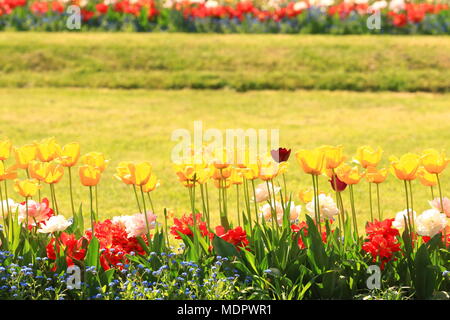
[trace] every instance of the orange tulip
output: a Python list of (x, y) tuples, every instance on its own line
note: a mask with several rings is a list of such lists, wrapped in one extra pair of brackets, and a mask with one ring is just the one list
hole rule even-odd
[(334, 169), (338, 167), (346, 158), (343, 154), (343, 147), (341, 146), (323, 146), (319, 148), (324, 152), (324, 164), (326, 169)]
[(392, 173), (400, 180), (414, 180), (416, 177), (417, 171), (420, 164), (420, 157), (417, 155), (412, 153), (408, 153), (401, 156), (400, 159), (394, 156), (390, 157)]
[(366, 168), (371, 166), (372, 167), (376, 167), (379, 163), (381, 160), (381, 158), (383, 151), (379, 146), (376, 150), (369, 146), (362, 146), (357, 149), (357, 151), (356, 160), (359, 162), (362, 167)]
[(17, 178), (17, 173), (14, 167), (12, 167), (6, 168), (3, 162), (0, 162), (0, 181), (8, 180)]
[(36, 145), (34, 144), (28, 144), (21, 147), (15, 149), (16, 167), (23, 169), (27, 169), (29, 164), (31, 161), (36, 159)]
[(353, 185), (359, 183), (362, 178), (364, 177), (364, 173), (359, 172), (359, 168), (356, 166), (352, 167), (346, 164), (343, 164), (337, 168), (335, 172), (339, 179), (340, 180), (348, 185)]
[(104, 172), (108, 164), (109, 160), (106, 160), (104, 154), (99, 152), (91, 152), (84, 155), (80, 158), (80, 162), (85, 165), (87, 165), (98, 168), (100, 172)]
[(11, 141), (8, 139), (3, 139), (5, 140), (0, 141), (0, 160), (7, 160), (10, 156), (12, 145)]
[(62, 149), (60, 160), (61, 164), (65, 167), (71, 167), (75, 166), (79, 159), (80, 155), (80, 144), (76, 142), (66, 144)]
[(22, 196), (26, 198), (33, 197), (37, 192), (40, 187), (39, 183), (37, 180), (33, 179), (27, 179), (23, 180), (15, 180), (14, 186), (14, 190)]
[(430, 173), (433, 174), (440, 174), (447, 166), (450, 161), (450, 159), (446, 158), (445, 152), (443, 152), (439, 153), (437, 150), (433, 149), (428, 149), (423, 152), (421, 159), (423, 167)]
[(79, 174), (81, 183), (85, 186), (95, 186), (99, 183), (101, 176), (101, 171), (99, 168), (92, 166), (88, 165), (84, 165), (79, 168)]
[(421, 167), (420, 167), (417, 172), (417, 175), (422, 185), (429, 187), (436, 186), (438, 182), (437, 179), (436, 175), (434, 174), (429, 173), (425, 168)]
[(386, 180), (388, 172), (388, 170), (384, 168), (379, 170), (375, 167), (370, 166), (368, 167), (365, 175), (368, 182), (378, 184), (383, 182)]
[(215, 168), (219, 169), (223, 169), (228, 168), (231, 164), (231, 162), (232, 154), (225, 149), (216, 149), (213, 153), (213, 158), (212, 162)]
[(49, 162), (61, 156), (61, 148), (59, 144), (58, 145), (55, 138), (47, 138), (49, 139), (45, 139), (40, 142), (36, 144), (36, 150), (37, 156), (41, 162)]
[(315, 175), (320, 175), (322, 171), (324, 163), (324, 159), (325, 153), (319, 148), (311, 150), (301, 150), (296, 153), (296, 157), (299, 164), (305, 173)]

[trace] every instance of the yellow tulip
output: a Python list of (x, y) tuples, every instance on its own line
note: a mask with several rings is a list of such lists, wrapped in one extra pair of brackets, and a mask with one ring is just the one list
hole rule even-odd
[(60, 145), (56, 142), (55, 138), (47, 138), (49, 139), (45, 139), (40, 142), (36, 144), (36, 150), (37, 156), (41, 162), (49, 162), (55, 159), (60, 157), (61, 153), (61, 149)]
[(84, 155), (80, 158), (80, 162), (85, 165), (87, 165), (98, 168), (100, 172), (104, 172), (108, 164), (109, 160), (106, 160), (104, 154), (99, 152), (91, 152)]
[(297, 160), (304, 172), (309, 174), (316, 175), (321, 175), (324, 163), (324, 157), (325, 155), (322, 149), (317, 148), (312, 150), (301, 150), (296, 153)]
[(434, 174), (429, 173), (425, 168), (421, 167), (420, 167), (417, 172), (417, 175), (422, 185), (430, 187), (435, 186), (436, 186), (438, 182), (437, 179), (436, 175)]
[(21, 147), (15, 149), (16, 167), (23, 169), (27, 169), (29, 164), (31, 161), (36, 159), (36, 145), (34, 144), (28, 144)]
[(88, 165), (84, 165), (79, 168), (79, 174), (81, 183), (85, 186), (95, 186), (99, 183), (101, 175), (101, 171), (99, 168), (92, 166)]
[(22, 196), (26, 198), (33, 197), (37, 192), (40, 187), (39, 183), (37, 180), (33, 179), (27, 179), (23, 180), (15, 180), (14, 186), (14, 190)]
[(33, 160), (32, 162), (31, 160), (28, 166), (28, 170), (30, 174), (31, 178), (35, 179), (39, 181), (44, 181), (46, 177), (49, 164), (49, 163), (40, 162), (40, 161)]
[(288, 165), (288, 163), (287, 162), (283, 162), (279, 163), (273, 160), (272, 156), (271, 155), (261, 156), (258, 162), (259, 164), (259, 178), (264, 181), (268, 181), (273, 179), (279, 175), (285, 172)]
[(230, 180), (233, 185), (239, 185), (243, 184), (243, 174), (242, 169), (238, 168), (234, 168), (231, 175)]
[(44, 181), (45, 183), (50, 184), (54, 184), (59, 182), (62, 178), (64, 174), (64, 168), (62, 165), (55, 163), (49, 163), (46, 169), (46, 175)]
[(258, 178), (259, 176), (259, 166), (256, 164), (251, 165), (247, 164), (246, 167), (241, 169), (242, 171), (243, 177), (248, 180), (254, 180)]
[(131, 178), (134, 184), (138, 186), (142, 186), (146, 184), (150, 178), (150, 176), (152, 172), (152, 165), (148, 162), (141, 162), (131, 166), (130, 167), (131, 174)]
[(7, 160), (10, 156), (12, 145), (11, 141), (8, 139), (3, 139), (5, 140), (0, 141), (0, 160)]
[[(119, 166), (117, 169), (118, 174), (117, 176), (123, 181), (128, 184), (133, 184), (137, 186), (142, 186), (146, 184), (150, 178), (152, 171), (152, 165), (148, 162), (143, 162), (135, 164), (131, 162), (122, 162)], [(123, 165), (122, 168), (120, 165)]]
[(67, 144), (62, 148), (60, 160), (61, 164), (65, 167), (71, 167), (75, 166), (79, 159), (80, 155), (80, 144), (76, 142), (71, 143)]
[(388, 172), (388, 170), (384, 168), (382, 169), (378, 169), (375, 167), (370, 166), (368, 167), (365, 175), (368, 182), (374, 183), (378, 184), (383, 182), (386, 180)]
[(324, 152), (324, 164), (326, 169), (334, 169), (338, 167), (346, 158), (343, 154), (343, 147), (341, 146), (323, 146), (319, 148)]
[(0, 181), (8, 180), (17, 178), (17, 173), (14, 167), (12, 167), (6, 168), (3, 162), (0, 162)]
[(439, 153), (437, 150), (433, 149), (428, 149), (423, 152), (423, 154), (421, 158), (423, 167), (430, 173), (433, 174), (440, 174), (447, 166), (450, 161), (450, 159), (446, 158), (445, 152), (443, 152)]
[(379, 146), (377, 149), (373, 149), (372, 147), (368, 146), (362, 146), (357, 149), (357, 151), (356, 160), (360, 163), (362, 167), (366, 168), (371, 166), (372, 167), (376, 167), (379, 163), (381, 160), (381, 158), (383, 151)]
[(417, 155), (412, 153), (408, 153), (401, 156), (400, 159), (394, 156), (390, 157), (392, 173), (400, 180), (414, 180), (416, 177), (417, 171), (420, 164), (420, 157)]
[(306, 204), (312, 201), (314, 196), (314, 192), (313, 188), (307, 188), (309, 189), (304, 189), (300, 190), (298, 194), (300, 201), (301, 201)]
[(131, 162), (127, 162), (121, 161), (116, 168), (116, 172), (118, 172), (113, 176), (124, 183), (129, 185), (133, 184), (133, 181), (131, 175), (130, 167), (132, 164)]
[(152, 174), (149, 179), (147, 183), (144, 185), (142, 187), (143, 192), (147, 192), (146, 193), (154, 191), (154, 190), (160, 186), (160, 180), (155, 176), (157, 175)]
[(340, 180), (348, 185), (353, 185), (359, 183), (362, 178), (364, 177), (364, 173), (360, 172), (358, 167), (356, 166), (352, 167), (346, 164), (342, 164), (338, 168), (337, 167), (335, 172), (337, 176)]

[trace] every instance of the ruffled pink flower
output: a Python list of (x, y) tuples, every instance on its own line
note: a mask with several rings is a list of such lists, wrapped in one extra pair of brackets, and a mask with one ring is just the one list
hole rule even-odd
[[(53, 210), (49, 206), (49, 202), (47, 198), (43, 198), (41, 203), (37, 202), (33, 200), (27, 200), (28, 208), (28, 222), (27, 224), (30, 229), (36, 226), (41, 223), (45, 223), (53, 214)], [(22, 203), (18, 205), (18, 217), (19, 223), (25, 222), (27, 218), (27, 207), (26, 202), (22, 202)]]
[(135, 214), (130, 216), (117, 216), (112, 219), (113, 224), (119, 225), (125, 228), (128, 238), (136, 237), (146, 235), (150, 230), (155, 228), (156, 222), (157, 217), (152, 212), (148, 211), (147, 213), (148, 225), (147, 229), (147, 223), (145, 219), (145, 215), (140, 213)]
[(431, 201), (429, 201), (429, 204), (434, 208), (435, 208), (440, 211), (442, 210), (446, 215), (446, 216), (450, 218), (450, 199), (446, 197), (445, 197), (442, 199), (443, 207), (441, 207), (441, 202), (439, 197)]

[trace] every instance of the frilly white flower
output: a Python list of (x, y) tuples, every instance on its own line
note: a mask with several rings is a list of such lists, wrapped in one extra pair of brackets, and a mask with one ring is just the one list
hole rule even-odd
[[(325, 194), (320, 194), (318, 198), (319, 198), (319, 208), (321, 220), (325, 218), (327, 219), (331, 219), (335, 216), (339, 214), (339, 209), (338, 209), (336, 204), (333, 199), (333, 198)], [(306, 204), (306, 210), (312, 215), (316, 214), (315, 213), (315, 199), (312, 200), (312, 201)]]
[[(405, 218), (408, 219), (408, 213), (407, 215), (408, 209), (406, 209), (397, 213), (395, 219), (392, 223), (392, 226), (397, 229), (401, 229), (405, 228)], [(409, 209), (410, 214), (409, 215), (412, 224), (416, 219), (416, 213), (414, 210), (411, 214), (411, 210)]]
[(441, 214), (439, 210), (433, 208), (425, 211), (417, 217), (416, 222), (417, 233), (422, 236), (433, 237), (441, 231), (447, 226), (447, 219), (445, 214)]
[[(20, 204), (9, 198), (6, 200), (4, 200), (0, 202), (0, 209), (1, 211), (0, 212), (4, 212), (5, 216), (6, 217), (8, 213), (8, 206), (10, 211), (10, 212), (15, 213), (17, 209)], [(0, 218), (2, 218), (2, 216), (0, 213)]]
[(269, 200), (269, 194), (270, 196), (273, 192), (274, 189), (276, 195), (281, 189), (280, 187), (273, 186), (273, 188), (272, 189), (272, 184), (270, 181), (268, 184), (270, 189), (269, 191), (266, 183), (262, 183), (257, 186), (256, 186), (255, 190), (256, 202), (261, 202)]
[[(260, 208), (261, 216), (267, 221), (271, 221), (272, 217), (272, 207), (275, 209), (277, 217), (277, 222), (281, 225), (283, 222), (283, 206), (281, 202), (276, 201), (276, 203), (272, 205), (268, 203), (264, 205)], [(286, 201), (285, 208), (289, 208), (289, 215), (290, 213), (289, 220), (292, 224), (293, 223), (297, 220), (301, 212), (301, 207), (300, 205), (296, 205), (291, 201), (290, 203)]]
[(147, 229), (147, 224), (145, 220), (145, 214), (139, 213), (129, 216), (117, 216), (112, 219), (112, 223), (118, 224), (125, 228), (128, 238), (141, 236), (147, 234), (151, 230), (155, 228), (156, 224), (156, 216), (151, 211), (147, 211), (148, 227)]
[(389, 9), (395, 12), (397, 12), (401, 11), (405, 9), (406, 5), (404, 0), (392, 0), (389, 4)]
[(308, 4), (304, 1), (299, 1), (294, 4), (293, 9), (296, 11), (300, 11), (308, 8)]
[(377, 12), (381, 10), (386, 8), (388, 5), (387, 1), (381, 0), (382, 1), (377, 1), (372, 4), (368, 9), (368, 12)]
[(46, 222), (45, 225), (41, 223), (41, 228), (37, 231), (40, 233), (48, 233), (61, 232), (67, 229), (71, 224), (71, 222), (67, 220), (64, 216), (60, 215), (50, 217)]
[(219, 6), (219, 3), (217, 1), (213, 0), (209, 0), (205, 3), (205, 7), (208, 8), (214, 8)]

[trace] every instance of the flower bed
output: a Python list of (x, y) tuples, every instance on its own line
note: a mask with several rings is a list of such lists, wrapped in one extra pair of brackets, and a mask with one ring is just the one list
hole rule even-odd
[[(161, 3), (150, 0), (124, 0), (99, 2), (82, 0), (57, 1), (0, 0), (0, 30), (21, 30), (62, 31), (67, 30), (67, 19), (75, 11), (67, 10), (69, 5), (76, 5), (80, 8), (81, 20), (81, 30), (130, 31), (163, 31), (237, 33), (310, 33), (349, 34), (383, 33), (394, 34), (450, 34), (450, 12), (447, 3), (410, 3), (399, 0), (370, 2), (363, 0), (337, 2), (331, 1), (303, 1), (293, 2), (275, 1), (260, 5), (248, 1), (238, 2), (234, 4), (222, 4), (214, 0), (204, 1), (169, 1)], [(367, 18), (376, 13), (380, 14), (380, 27), (368, 29)]]
[[(157, 213), (153, 206), (152, 192), (161, 185), (149, 162), (122, 162), (117, 165), (115, 178), (130, 187), (130, 199), (136, 201), (139, 213), (118, 216), (102, 221), (98, 220), (97, 188), (109, 162), (102, 153), (92, 152), (80, 157), (79, 143), (70, 143), (62, 147), (52, 138), (42, 141), (15, 148), (9, 140), (0, 141), (1, 219), (0, 244), (0, 298), (7, 299), (345, 299), (410, 299), (448, 298), (450, 290), (450, 229), (448, 223), (450, 215), (450, 200), (446, 198), (440, 179), (450, 160), (443, 153), (429, 148), (420, 155), (408, 153), (399, 158), (390, 157), (390, 170), (398, 183), (404, 184), (406, 209), (393, 217), (384, 217), (380, 190), (388, 176), (388, 170), (379, 166), (383, 150), (364, 146), (359, 148), (352, 164), (347, 163), (341, 147), (324, 146), (311, 150), (299, 150), (295, 155), (300, 168), (312, 182), (312, 188), (301, 191), (298, 197), (302, 204), (296, 203), (286, 180), (291, 150), (281, 148), (270, 153), (252, 156), (249, 151), (238, 157), (237, 150), (210, 149), (188, 150), (180, 160), (174, 163), (174, 171), (190, 198), (189, 213), (175, 219), (167, 209)], [(358, 207), (364, 205), (355, 202), (354, 191), (363, 182), (370, 187), (370, 220), (361, 231), (358, 225)], [(77, 165), (80, 183), (89, 191), (89, 218), (85, 219), (72, 194), (73, 171)], [(60, 212), (55, 186), (64, 178), (69, 179), (72, 218), (68, 219)], [(416, 180), (430, 191), (430, 208), (419, 215), (415, 212), (412, 182)], [(379, 285), (371, 285), (367, 273), (370, 268), (378, 269)], [(9, 181), (13, 181), (16, 197), (23, 197), (23, 202), (12, 201)], [(209, 209), (211, 201), (219, 201), (219, 213)], [(236, 204), (229, 202), (231, 192), (236, 194)], [(220, 220), (220, 225), (213, 224), (215, 214)], [(324, 176), (327, 180), (327, 193), (320, 190), (325, 189)], [(347, 208), (344, 199), (351, 203)]]

